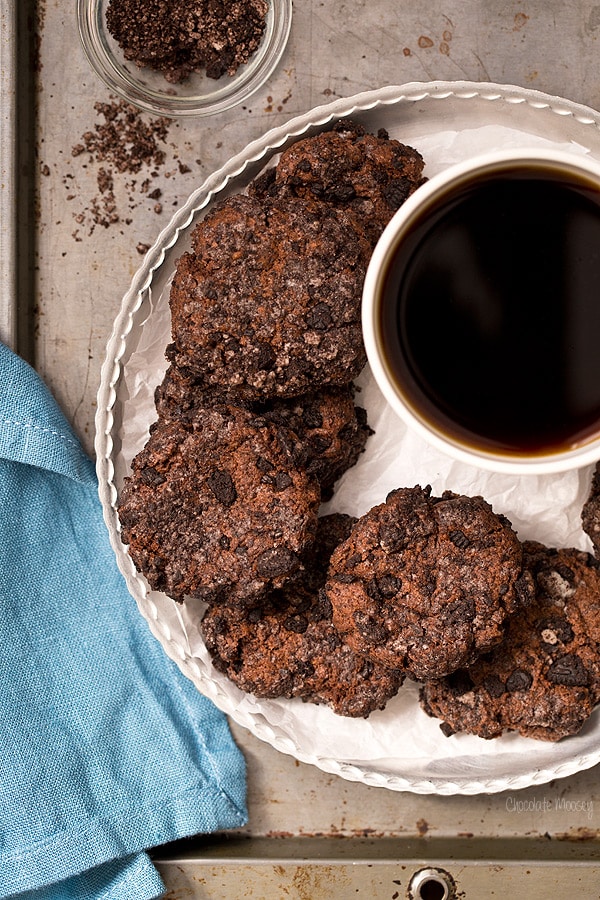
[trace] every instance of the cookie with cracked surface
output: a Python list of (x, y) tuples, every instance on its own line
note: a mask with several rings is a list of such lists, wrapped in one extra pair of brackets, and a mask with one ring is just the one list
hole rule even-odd
[(191, 251), (179, 258), (170, 291), (172, 334), (177, 350), (176, 362), (200, 374), (207, 386), (239, 389), (255, 399), (296, 396), (325, 386), (346, 384), (359, 374), (366, 360), (361, 327), (361, 292), (371, 247), (350, 212), (295, 198), (256, 199), (240, 194), (226, 198), (215, 206), (193, 230)]
[(396, 694), (403, 681), (402, 673), (372, 663), (343, 643), (332, 622), (330, 605), (322, 590), (329, 557), (335, 546), (347, 536), (353, 520), (347, 516), (334, 514), (320, 518), (314, 551), (301, 577), (289, 582), (281, 591), (271, 593), (265, 602), (253, 609), (228, 604), (208, 607), (202, 623), (202, 631), (214, 665), (242, 690), (262, 698), (299, 697), (308, 702), (327, 705), (340, 715), (365, 718), (373, 711), (384, 707), (388, 700)]
[(429, 489), (418, 486), (391, 491), (384, 503), (374, 507), (357, 521), (348, 539), (333, 553), (325, 589), (333, 607), (334, 623), (344, 638), (356, 651), (381, 664), (403, 669), (417, 680), (443, 676), (468, 663), (501, 640), (506, 619), (528, 601), (532, 592), (531, 577), (524, 573), (522, 547), (507, 518), (495, 513), (483, 498), (456, 495), (448, 491), (439, 498), (431, 497)]
[(340, 120), (333, 128), (299, 140), (283, 151), (277, 165), (266, 172), (250, 185), (250, 193), (275, 195), (280, 191), (290, 192), (294, 196), (323, 202), (354, 212), (363, 224), (373, 245), (393, 215), (406, 199), (426, 180), (423, 176), (424, 162), (419, 152), (395, 139), (391, 139), (383, 128), (376, 134), (370, 133), (360, 124), (351, 120)]
[(358, 460), (372, 431), (368, 425), (366, 411), (354, 403), (355, 390), (352, 384), (327, 388), (297, 397), (267, 400), (261, 403), (247, 400), (242, 392), (205, 387), (202, 377), (172, 364), (155, 392), (155, 403), (159, 416), (191, 422), (199, 408), (225, 402), (252, 410), (278, 426), (293, 431), (299, 439), (303, 455), (299, 461), (310, 475), (316, 478), (321, 487), (322, 500), (330, 499), (336, 480)]
[(159, 417), (164, 419), (179, 421), (190, 425), (199, 409), (225, 404), (246, 409), (250, 411), (256, 406), (241, 390), (206, 386), (201, 375), (186, 367), (176, 364), (177, 351), (173, 343), (167, 347), (166, 358), (171, 361), (155, 391), (154, 397), (155, 407)]
[(600, 567), (591, 555), (575, 549), (555, 549), (530, 542), (525, 544), (525, 565), (534, 577), (535, 601), (509, 620), (506, 637), (501, 645), (479, 659), (469, 668), (460, 670), (444, 679), (426, 683), (421, 690), (421, 705), (428, 714), (442, 719), (445, 733), (466, 732), (490, 739), (498, 737), (505, 731), (519, 732), (522, 736), (549, 741), (556, 741), (578, 732), (587, 720), (600, 696)]
[(302, 555), (312, 544), (316, 531), (320, 491), (317, 482), (296, 464), (295, 453), (297, 437), (247, 410), (223, 405), (199, 410), (191, 424), (159, 419), (152, 427), (148, 442), (132, 463), (132, 473), (122, 488), (118, 507), (123, 539), (135, 564), (153, 588), (181, 600), (187, 595), (212, 602), (224, 601), (251, 602), (272, 588), (279, 587), (300, 568)]
[(282, 427), (287, 427), (297, 434), (306, 452), (306, 470), (317, 478), (321, 487), (323, 501), (331, 498), (334, 485), (341, 475), (355, 464), (365, 448), (368, 437), (373, 433), (368, 424), (366, 410), (354, 404), (355, 389), (352, 385), (329, 387), (293, 398), (271, 400), (260, 407), (267, 419)]

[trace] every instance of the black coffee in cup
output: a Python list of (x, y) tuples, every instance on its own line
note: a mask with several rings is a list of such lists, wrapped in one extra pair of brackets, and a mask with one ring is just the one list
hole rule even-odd
[(600, 191), (592, 179), (546, 162), (527, 161), (466, 177), (425, 203), (407, 229), (385, 268), (378, 308), (378, 331), (384, 365), (393, 384), (416, 414), (450, 439), (479, 450), (524, 456), (558, 452), (584, 442), (600, 430)]

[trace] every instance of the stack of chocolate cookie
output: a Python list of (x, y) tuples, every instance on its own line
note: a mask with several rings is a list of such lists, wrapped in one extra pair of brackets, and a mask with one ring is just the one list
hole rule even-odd
[(553, 549), (528, 541), (524, 546), (525, 569), (533, 576), (534, 594), (530, 603), (508, 621), (504, 640), (490, 652), (481, 656), (469, 667), (461, 668), (444, 678), (426, 682), (421, 689), (421, 705), (426, 712), (441, 719), (443, 733), (466, 732), (488, 739), (498, 737), (505, 731), (515, 731), (526, 737), (555, 741), (579, 732), (600, 700), (600, 567), (594, 556), (575, 549)]
[[(177, 600), (195, 598), (208, 602), (204, 633), (216, 664), (245, 689), (262, 696), (295, 696), (327, 704), (346, 715), (367, 715), (396, 692), (404, 675), (355, 653), (337, 634), (326, 598), (320, 593), (333, 540), (346, 520), (317, 519), (321, 502), (330, 497), (339, 476), (357, 461), (370, 433), (364, 410), (356, 407), (353, 381), (366, 363), (360, 320), (362, 284), (374, 242), (401, 202), (422, 182), (423, 161), (418, 153), (381, 133), (372, 136), (356, 124), (346, 122), (289, 147), (272, 170), (251, 184), (247, 193), (234, 194), (216, 203), (192, 233), (191, 249), (178, 260), (170, 292), (172, 343), (166, 351), (170, 366), (156, 393), (157, 416), (146, 445), (134, 460), (118, 501), (122, 535), (133, 561), (153, 589), (164, 591)], [(253, 663), (256, 645), (262, 664)]]
[[(520, 543), (506, 517), (495, 514), (483, 498), (458, 496), (446, 491), (440, 498), (431, 497), (429, 490), (418, 487), (391, 492), (385, 503), (373, 508), (354, 525), (349, 536), (332, 554), (325, 590), (333, 609), (333, 622), (346, 643), (371, 661), (394, 666), (421, 683), (420, 702), (426, 713), (441, 719), (444, 735), (465, 732), (484, 738), (496, 738), (510, 730), (540, 740), (556, 741), (579, 732), (600, 700), (600, 565), (593, 555), (574, 549), (557, 550), (532, 542)], [(597, 542), (599, 472), (583, 514), (584, 527)]]

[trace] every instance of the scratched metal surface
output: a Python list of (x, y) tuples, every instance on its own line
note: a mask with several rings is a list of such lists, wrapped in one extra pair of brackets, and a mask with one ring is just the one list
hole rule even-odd
[[(330, 99), (389, 84), (428, 80), (473, 80), (518, 84), (600, 108), (600, 6), (591, 1), (529, 0), (496, 3), (489, 0), (405, 0), (303, 0), (295, 3), (291, 36), (281, 64), (266, 86), (243, 106), (210, 119), (172, 121), (168, 129), (165, 161), (154, 176), (146, 169), (135, 175), (113, 172), (116, 220), (106, 227), (93, 219), (101, 199), (98, 181), (99, 162), (88, 154), (72, 156), (72, 149), (99, 119), (93, 104), (110, 100), (109, 93), (90, 69), (79, 43), (73, 0), (30, 0), (19, 7), (20, 109), (19, 310), (26, 323), (19, 345), (48, 383), (91, 454), (96, 392), (107, 339), (124, 293), (141, 261), (140, 249), (152, 243), (175, 209), (204, 178), (268, 129)], [(592, 856), (597, 853), (600, 824), (600, 792), (596, 769), (521, 793), (463, 798), (398, 794), (337, 779), (280, 754), (235, 725), (234, 731), (248, 762), (250, 823), (243, 833), (255, 836), (389, 836), (517, 837), (546, 836), (584, 841)], [(3, 17), (12, 4), (2, 0)]]

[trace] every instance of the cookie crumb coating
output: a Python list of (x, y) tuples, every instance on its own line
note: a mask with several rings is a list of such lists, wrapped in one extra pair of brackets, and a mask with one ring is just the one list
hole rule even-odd
[(244, 195), (234, 195), (216, 204), (192, 232), (192, 250), (179, 258), (170, 291), (172, 334), (178, 353), (177, 362), (200, 374), (207, 386), (240, 389), (254, 399), (297, 396), (326, 386), (347, 384), (359, 374), (366, 362), (361, 325), (361, 294), (371, 247), (349, 212), (293, 198), (260, 201)]
[(373, 247), (392, 216), (407, 198), (426, 180), (423, 175), (424, 160), (418, 151), (393, 138), (382, 128), (377, 134), (368, 133), (363, 126), (351, 120), (344, 120), (335, 124), (332, 128), (296, 141), (283, 151), (277, 165), (250, 186), (250, 193), (275, 195), (287, 191), (294, 197), (325, 203), (337, 208), (351, 211), (361, 223)]
[(388, 700), (396, 694), (403, 681), (403, 673), (380, 666), (355, 653), (341, 638), (333, 625), (331, 606), (322, 589), (329, 557), (336, 544), (347, 535), (353, 521), (349, 516), (334, 514), (320, 518), (315, 546), (301, 575), (291, 581), (280, 591), (274, 592), (258, 607), (251, 609), (229, 605), (210, 606), (205, 614), (202, 625), (203, 634), (214, 665), (242, 690), (262, 698), (301, 698), (305, 701), (330, 706), (339, 716), (366, 717), (376, 710), (384, 708)]
[(535, 600), (508, 621), (506, 636), (502, 644), (467, 668), (458, 671), (443, 679), (424, 683), (420, 695), (421, 706), (429, 715), (442, 719), (444, 733), (466, 732), (488, 739), (500, 737), (504, 732), (517, 732), (525, 737), (548, 741), (556, 741), (579, 732), (589, 717), (600, 697), (600, 567), (591, 555), (575, 549), (553, 549), (528, 541), (525, 545), (525, 562), (535, 584)]
[(118, 509), (124, 543), (128, 543), (130, 557), (152, 587), (182, 601), (185, 595), (213, 602), (250, 602), (274, 587), (279, 587), (300, 568), (302, 554), (312, 545), (316, 531), (320, 492), (317, 482), (298, 466), (294, 457), (297, 437), (246, 410), (225, 405), (198, 410), (191, 425), (159, 419), (152, 428), (148, 442), (133, 462), (132, 473), (123, 486)]
[(494, 513), (490, 505), (480, 497), (466, 497), (447, 492), (440, 498), (432, 498), (429, 489), (418, 486), (391, 491), (384, 503), (374, 507), (357, 522), (347, 540), (333, 553), (325, 590), (333, 606), (334, 624), (354, 650), (381, 664), (402, 669), (416, 680), (440, 677), (467, 664), (502, 640), (506, 618), (530, 600), (532, 589), (530, 576), (524, 573), (522, 547), (507, 518)]

